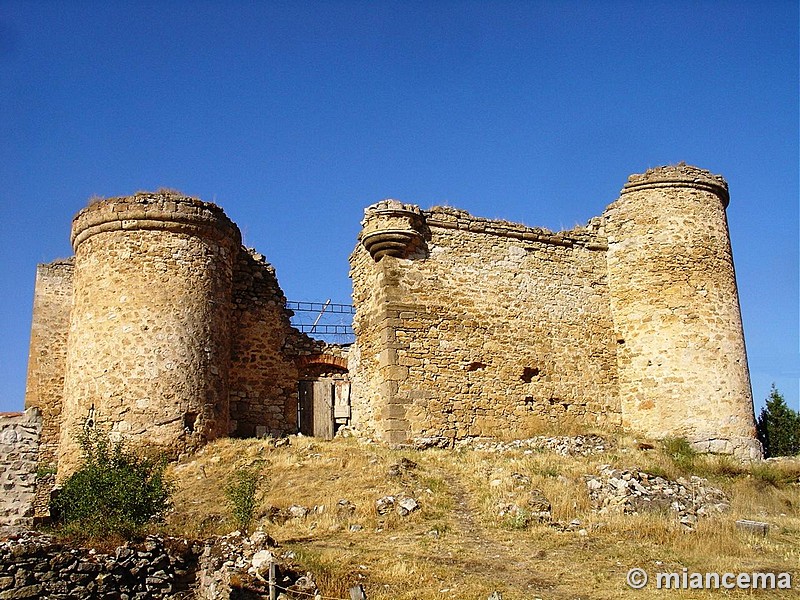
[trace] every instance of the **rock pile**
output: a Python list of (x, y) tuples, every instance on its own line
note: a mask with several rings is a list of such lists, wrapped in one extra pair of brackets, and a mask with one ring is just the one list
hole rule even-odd
[(226, 600), (237, 597), (268, 597), (268, 576), (270, 563), (276, 563), (276, 583), (279, 590), (301, 592), (312, 598), (318, 591), (310, 573), (301, 573), (293, 567), (294, 554), (290, 552), (280, 553), (273, 539), (262, 531), (257, 531), (248, 537), (237, 531), (230, 534), (216, 538), (207, 544), (200, 559), (200, 568), (197, 579), (198, 583), (195, 597), (201, 600)]
[(683, 526), (691, 529), (696, 525), (698, 518), (724, 512), (729, 508), (730, 502), (724, 492), (709, 485), (707, 480), (693, 475), (688, 479), (681, 477), (673, 481), (634, 468), (625, 470), (615, 469), (608, 465), (603, 465), (598, 468), (600, 474), (584, 476), (595, 509), (602, 513), (617, 511), (632, 514), (650, 510), (674, 512)]
[(420, 506), (417, 500), (411, 497), (401, 495), (395, 496), (391, 495), (387, 495), (376, 500), (375, 505), (377, 514), (381, 516), (385, 515), (393, 510), (402, 517), (404, 517), (415, 511), (419, 510)]
[(499, 453), (522, 450), (526, 453), (548, 451), (564, 456), (573, 455), (586, 456), (605, 452), (610, 446), (609, 442), (599, 435), (579, 435), (577, 436), (558, 436), (554, 437), (540, 436), (524, 439), (503, 442), (478, 438), (468, 439), (456, 442), (456, 447), (469, 447), (476, 450)]

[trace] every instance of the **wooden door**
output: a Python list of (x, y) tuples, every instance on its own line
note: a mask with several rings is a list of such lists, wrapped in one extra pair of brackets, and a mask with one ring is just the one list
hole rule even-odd
[(317, 381), (300, 381), (298, 390), (299, 396), (299, 416), (300, 434), (331, 439), (334, 433), (334, 386), (331, 380), (322, 379)]

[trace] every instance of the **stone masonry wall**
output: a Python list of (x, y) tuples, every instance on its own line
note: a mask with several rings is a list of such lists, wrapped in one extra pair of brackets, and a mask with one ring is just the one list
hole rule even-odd
[(73, 221), (72, 239), (75, 250), (74, 297), (67, 352), (63, 417), (60, 441), (59, 473), (77, 465), (79, 450), (74, 433), (81, 427), (99, 425), (138, 444), (159, 447), (174, 455), (189, 450), (211, 439), (229, 434), (228, 375), (230, 361), (233, 260), (241, 245), (238, 229), (217, 206), (168, 192), (105, 200), (87, 207)]
[(5, 527), (30, 526), (33, 518), (37, 468), (39, 460), (38, 452), (39, 442), (42, 426), (42, 416), (37, 408), (29, 408), (23, 413), (0, 413), (0, 530)]
[(35, 285), (25, 402), (25, 408), (37, 408), (42, 413), (42, 429), (39, 459), (43, 465), (56, 465), (59, 438), (67, 342), (72, 299), (73, 259), (38, 265)]
[(127, 543), (108, 554), (85, 548), (73, 548), (58, 543), (51, 537), (28, 533), (22, 537), (0, 542), (0, 600), (23, 599), (73, 600), (110, 599), (147, 600), (163, 598), (193, 598), (199, 556), (204, 549), (203, 545), (181, 539), (149, 537), (140, 545)]
[(608, 264), (613, 313), (618, 336), (620, 395), (624, 424), (654, 437), (684, 436), (702, 450), (736, 454), (750, 459), (761, 454), (756, 440), (750, 382), (726, 215), (728, 184), (720, 177), (694, 167), (679, 165), (651, 170), (644, 174), (631, 176), (619, 199), (604, 214), (609, 241)]
[(406, 259), (385, 254), (377, 263), (362, 246), (352, 258), (359, 354), (358, 392), (359, 412), (374, 415), (380, 435), (389, 442), (418, 437), (523, 436), (542, 429), (551, 430), (571, 425), (615, 427), (621, 423), (617, 394), (615, 342), (608, 333), (613, 330), (607, 286), (604, 238), (596, 233), (596, 226), (558, 234), (514, 224), (477, 218), (463, 211), (439, 207), (424, 212), (426, 246), (413, 251)]
[(289, 324), (290, 313), (285, 308), (286, 299), (278, 284), (273, 267), (266, 262), (263, 256), (252, 251), (242, 250), (235, 265), (233, 299), (234, 303), (230, 390), (231, 429), (233, 435), (242, 437), (270, 435), (279, 436), (297, 431), (297, 368), (292, 356), (286, 350), (287, 343), (300, 334)]

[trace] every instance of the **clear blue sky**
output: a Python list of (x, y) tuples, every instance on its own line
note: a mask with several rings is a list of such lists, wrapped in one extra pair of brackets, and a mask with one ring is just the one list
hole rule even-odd
[(257, 247), (274, 265), (289, 299), (349, 301), (348, 262), (364, 207), (387, 196), (428, 207), (446, 202), (481, 216), (498, 217), (553, 229), (569, 228), (601, 213), (617, 196), (628, 175), (658, 165), (685, 161), (726, 176), (733, 197), (728, 211), (756, 406), (761, 406), (774, 381), (795, 409), (798, 405), (798, 223), (798, 2), (757, 1), (409, 2), (168, 2), (0, 2), (0, 314), (0, 410), (17, 410), (23, 403), (35, 265), (72, 254), (68, 239), (70, 220), (92, 195), (120, 195), (167, 186), (221, 205), (242, 229), (246, 244)]

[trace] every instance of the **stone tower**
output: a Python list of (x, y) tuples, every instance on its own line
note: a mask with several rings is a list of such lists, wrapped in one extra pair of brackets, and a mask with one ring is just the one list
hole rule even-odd
[(98, 425), (120, 437), (135, 436), (137, 445), (156, 446), (174, 455), (229, 432), (228, 386), (231, 344), (231, 301), (234, 259), (241, 245), (240, 231), (217, 206), (170, 191), (107, 199), (90, 205), (78, 213), (73, 221), (71, 239), (75, 253), (74, 294), (67, 347), (59, 462), (59, 473), (70, 471), (80, 455), (74, 435), (81, 427)]
[(726, 180), (703, 170), (682, 164), (675, 166), (660, 167), (629, 178), (618, 199), (605, 212), (608, 241), (608, 280), (617, 345), (620, 406), (624, 425), (654, 437), (685, 436), (699, 449), (751, 457), (761, 454), (755, 433), (750, 382), (726, 214), (729, 198)]

